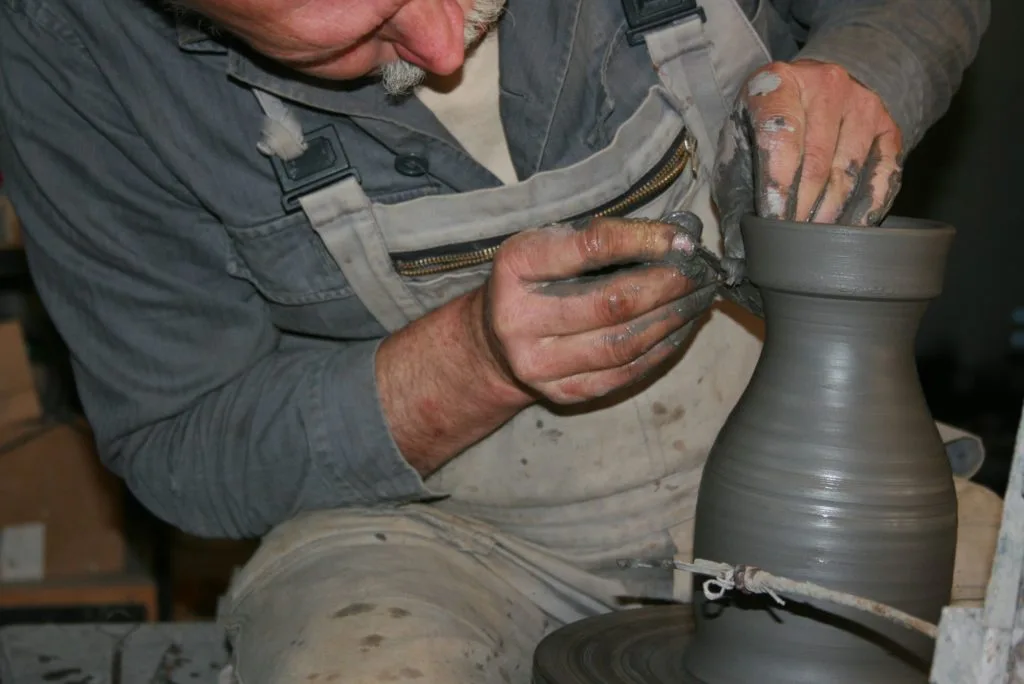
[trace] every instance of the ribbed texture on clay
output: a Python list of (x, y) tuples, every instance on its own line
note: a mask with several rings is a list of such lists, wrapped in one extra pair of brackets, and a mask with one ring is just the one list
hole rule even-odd
[[(862, 229), (757, 220), (744, 224), (750, 278), (761, 288), (766, 312), (766, 341), (753, 378), (718, 437), (705, 468), (698, 498), (695, 557), (719, 562), (757, 565), (775, 574), (878, 600), (935, 623), (949, 598), (956, 541), (956, 499), (949, 464), (920, 387), (914, 359), (914, 338), (928, 299), (939, 292), (952, 229), (928, 222), (894, 221), (895, 228)], [(767, 596), (709, 603), (699, 596), (695, 606), (697, 631), (685, 662), (692, 678), (706, 684), (841, 684), (926, 682), (932, 643), (927, 638), (862, 613), (792, 600), (784, 607), (774, 606)]]

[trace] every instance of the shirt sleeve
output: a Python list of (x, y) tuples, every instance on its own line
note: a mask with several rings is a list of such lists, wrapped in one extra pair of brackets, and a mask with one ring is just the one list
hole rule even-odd
[(258, 535), (302, 510), (411, 501), (428, 496), (421, 479), (397, 450), (380, 407), (373, 368), (379, 340), (302, 345), (282, 335), (272, 324), (266, 306), (249, 284), (226, 274), (230, 241), (223, 228), (172, 175), (137, 132), (72, 30), (38, 3), (0, 3), (0, 165), (25, 230), (26, 249), (38, 293), (71, 351), (77, 386), (105, 464), (122, 477), (139, 500), (163, 519), (195, 535), (241, 537)]
[(776, 6), (788, 13), (791, 25), (808, 27), (808, 36), (799, 57), (839, 64), (860, 82), (878, 94), (902, 132), (906, 151), (916, 146), (930, 126), (945, 113), (962, 80), (963, 73), (973, 59), (990, 18), (990, 0), (776, 0)]

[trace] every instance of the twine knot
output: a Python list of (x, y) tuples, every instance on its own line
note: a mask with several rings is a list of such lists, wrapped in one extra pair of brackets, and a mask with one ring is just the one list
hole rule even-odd
[(710, 601), (715, 601), (722, 598), (726, 592), (734, 589), (749, 594), (767, 594), (780, 605), (785, 605), (785, 602), (778, 593), (769, 586), (765, 572), (756, 567), (747, 565), (739, 565), (725, 569), (720, 569), (716, 576), (703, 582), (702, 587), (705, 597)]

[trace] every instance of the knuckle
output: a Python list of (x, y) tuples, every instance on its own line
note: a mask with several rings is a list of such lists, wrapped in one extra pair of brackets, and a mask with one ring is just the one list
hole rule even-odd
[(857, 178), (856, 174), (852, 174), (849, 167), (833, 166), (829, 172), (828, 185), (839, 190), (852, 188)]
[(491, 269), (492, 277), (500, 283), (504, 281), (506, 274), (517, 275), (529, 273), (534, 250), (532, 246), (532, 242), (529, 237), (519, 234), (508, 239), (501, 245), (495, 254)]
[(844, 82), (848, 79), (847, 73), (844, 68), (836, 64), (828, 63), (824, 63), (819, 66), (818, 72), (821, 79), (830, 84), (836, 84)]
[(568, 405), (582, 402), (594, 396), (587, 391), (586, 385), (581, 378), (570, 378), (553, 384), (544, 392), (545, 396), (555, 403), (562, 405)]
[(573, 234), (573, 243), (583, 262), (588, 264), (600, 261), (612, 246), (610, 242), (615, 239), (615, 233), (608, 230), (606, 221), (599, 220), (593, 222), (586, 228)]
[(607, 361), (608, 366), (613, 367), (623, 366), (632, 362), (644, 351), (644, 339), (631, 327), (627, 327), (621, 332), (603, 337), (601, 343), (601, 354)]
[(505, 355), (508, 366), (517, 379), (529, 385), (538, 382), (543, 379), (542, 369), (537, 362), (537, 356), (530, 349), (515, 345), (506, 348)]
[(624, 287), (619, 285), (609, 285), (601, 290), (597, 306), (597, 316), (599, 321), (607, 325), (631, 319), (640, 307), (640, 287), (633, 285)]

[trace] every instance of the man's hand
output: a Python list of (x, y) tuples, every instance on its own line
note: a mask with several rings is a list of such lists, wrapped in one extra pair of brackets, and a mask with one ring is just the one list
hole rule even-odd
[(423, 475), (429, 474), (541, 397), (558, 403), (574, 403), (601, 396), (636, 381), (659, 365), (681, 345), (692, 326), (686, 325), (712, 305), (717, 285), (699, 287), (681, 272), (695, 246), (689, 234), (673, 224), (602, 218), (582, 226), (559, 225), (526, 231), (509, 239), (497, 252), (490, 280), (482, 287), (439, 308), (386, 339), (377, 352), (376, 374), (380, 401), (394, 439), (405, 458)]
[[(682, 274), (677, 263), (695, 249), (691, 238), (671, 224), (601, 218), (580, 228), (555, 226), (524, 232), (510, 239), (498, 253), (486, 292), (483, 335), (497, 364), (512, 380), (557, 403), (574, 403), (601, 396), (641, 378), (677, 350), (689, 331), (687, 324), (709, 307), (715, 295), (715, 286), (696, 288), (694, 283)], [(612, 265), (641, 264), (600, 275), (587, 275)]]
[(890, 208), (900, 187), (902, 155), (901, 133), (878, 96), (854, 80), (840, 66), (801, 59), (793, 63), (774, 63), (754, 73), (742, 90), (735, 109), (722, 132), (714, 177), (714, 197), (721, 213), (726, 263), (735, 279), (742, 270), (743, 250), (739, 227), (740, 218), (749, 212), (768, 218), (852, 225), (874, 225), (880, 222)]

